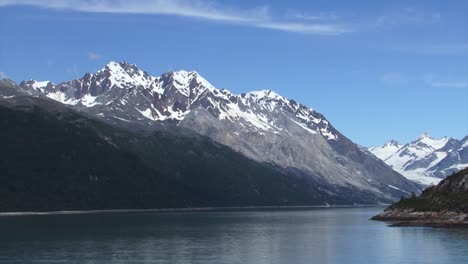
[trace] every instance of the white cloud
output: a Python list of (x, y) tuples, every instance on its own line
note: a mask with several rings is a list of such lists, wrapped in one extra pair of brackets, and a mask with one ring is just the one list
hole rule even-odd
[(59, 10), (70, 10), (82, 12), (109, 13), (142, 14), (168, 15), (188, 17), (235, 24), (260, 28), (264, 28), (298, 33), (328, 35), (336, 35), (352, 31), (350, 29), (337, 24), (325, 23), (296, 23), (274, 18), (270, 15), (269, 8), (265, 6), (247, 10), (236, 9), (222, 6), (211, 1), (203, 0), (173, 0), (169, 1), (161, 0), (135, 0), (131, 1), (117, 0), (113, 1), (109, 0), (45, 0), (41, 1), (33, 0), (0, 0), (0, 6), (17, 5), (26, 5)]
[(319, 24), (315, 24), (293, 23), (294, 22), (286, 23), (269, 22), (265, 23), (260, 23), (255, 26), (263, 28), (273, 29), (283, 31), (299, 33), (308, 33), (312, 34), (331, 35), (339, 35), (339, 34), (352, 32), (352, 30), (347, 28), (334, 25)]
[(3, 72), (0, 71), (0, 79), (3, 79), (8, 78), (7, 74)]
[(341, 17), (332, 12), (322, 12), (311, 14), (313, 13), (308, 13), (300, 11), (289, 10), (286, 15), (288, 18), (302, 20), (320, 21), (321, 20), (337, 20)]
[(95, 52), (91, 52), (93, 51), (89, 52), (88, 53), (88, 58), (91, 60), (100, 60), (102, 57), (102, 55)]
[(407, 78), (403, 73), (397, 72), (387, 72), (389, 73), (385, 73), (380, 77), (380, 81), (388, 85), (399, 85), (407, 82)]

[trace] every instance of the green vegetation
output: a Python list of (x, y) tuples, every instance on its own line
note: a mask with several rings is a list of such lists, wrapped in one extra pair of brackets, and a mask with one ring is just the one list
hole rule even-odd
[(397, 203), (391, 206), (389, 209), (412, 209), (415, 211), (427, 212), (425, 211), (443, 211), (447, 210), (452, 211), (468, 212), (468, 192), (467, 185), (468, 179), (468, 169), (465, 169), (448, 177), (438, 185), (427, 189), (418, 197), (403, 198)]

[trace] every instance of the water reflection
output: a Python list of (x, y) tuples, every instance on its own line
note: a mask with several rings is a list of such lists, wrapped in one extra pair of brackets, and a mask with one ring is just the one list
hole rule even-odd
[(0, 217), (0, 262), (9, 263), (41, 262), (48, 263), (230, 263), (391, 263), (462, 263), (468, 259), (468, 230), (421, 228), (391, 228), (380, 222), (368, 221), (369, 217), (377, 213), (382, 208), (330, 208), (298, 211), (221, 212), (177, 214), (118, 214)]

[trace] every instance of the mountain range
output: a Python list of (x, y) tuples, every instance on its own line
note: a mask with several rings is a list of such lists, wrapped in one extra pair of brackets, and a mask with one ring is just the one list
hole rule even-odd
[[(4, 80), (0, 92), (4, 101), (17, 100), (24, 97), (33, 100), (53, 101), (75, 114), (129, 133), (166, 133), (176, 138), (206, 138), (214, 144), (225, 146), (250, 162), (271, 168), (282, 175), (288, 175), (294, 186), (306, 182), (315, 188), (303, 189), (303, 197), (316, 193), (322, 194), (314, 199), (314, 204), (349, 203), (385, 203), (420, 190), (420, 186), (408, 180), (392, 169), (368, 150), (354, 143), (334, 128), (332, 124), (320, 113), (294, 100), (288, 99), (270, 90), (257, 91), (236, 95), (224, 89), (217, 89), (197, 72), (177, 71), (165, 73), (158, 77), (152, 76), (135, 65), (125, 62), (111, 62), (95, 73), (87, 73), (81, 78), (57, 84), (47, 81), (27, 80), (18, 85), (11, 81)], [(149, 157), (161, 155), (159, 151), (145, 149), (144, 153), (145, 161)], [(142, 157), (142, 147), (132, 148), (135, 156)], [(254, 199), (241, 205), (253, 205), (258, 204)], [(187, 163), (187, 159), (178, 159), (179, 164)], [(186, 151), (190, 152), (193, 146), (188, 143)], [(242, 168), (245, 162), (235, 164)], [(307, 200), (301, 200), (300, 204), (307, 204)], [(240, 173), (239, 179), (246, 176)]]
[[(358, 196), (342, 193), (338, 196), (328, 193), (325, 186), (310, 179), (300, 172), (288, 170), (269, 164), (256, 162), (206, 137), (182, 130), (130, 131), (113, 126), (84, 115), (51, 100), (17, 95), (0, 101), (0, 136), (3, 140), (0, 150), (0, 181), (0, 211), (37, 211), (164, 208), (248, 206), (310, 205), (364, 203), (375, 197), (370, 194)], [(0, 91), (5, 90), (0, 80)]]
[(383, 145), (376, 147), (370, 147), (369, 151), (407, 178), (425, 185), (435, 185), (446, 177), (464, 168), (468, 167), (468, 135), (460, 140), (446, 137), (438, 139), (434, 139), (428, 133), (424, 133), (412, 142), (405, 144), (401, 144), (395, 140), (391, 140)]

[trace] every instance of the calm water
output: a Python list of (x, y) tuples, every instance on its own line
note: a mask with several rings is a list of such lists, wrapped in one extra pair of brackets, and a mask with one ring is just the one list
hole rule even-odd
[(380, 222), (367, 220), (383, 208), (333, 208), (289, 211), (263, 211), (162, 214), (125, 213), (78, 215), (15, 216), (0, 217), (0, 263), (7, 263), (217, 263), (284, 263), (288, 264), (301, 263), (354, 263), (358, 264), (377, 263), (468, 263), (468, 230), (454, 229), (410, 228), (391, 228)]

